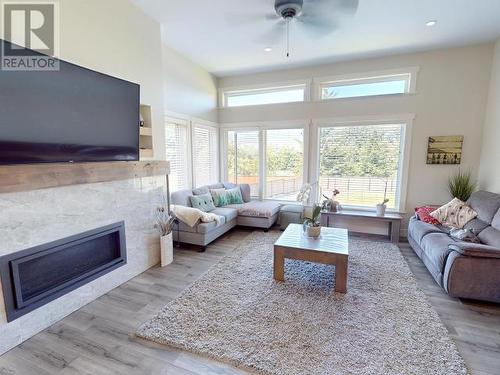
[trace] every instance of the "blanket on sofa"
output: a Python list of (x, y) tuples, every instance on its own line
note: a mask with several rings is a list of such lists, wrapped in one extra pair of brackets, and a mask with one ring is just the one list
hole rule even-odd
[(172, 206), (172, 210), (176, 217), (181, 221), (187, 225), (193, 227), (200, 221), (206, 223), (215, 221), (219, 225), (221, 221), (221, 217), (213, 213), (207, 213), (195, 208), (177, 205)]

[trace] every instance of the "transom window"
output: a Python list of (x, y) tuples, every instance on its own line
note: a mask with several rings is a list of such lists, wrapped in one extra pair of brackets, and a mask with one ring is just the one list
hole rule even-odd
[(307, 85), (305, 84), (300, 84), (298, 85), (292, 85), (276, 87), (261, 88), (244, 90), (226, 91), (223, 92), (223, 106), (228, 107), (246, 106), (268, 104), (273, 104), (295, 102), (305, 102)]
[(387, 207), (393, 209), (399, 209), (402, 174), (404, 124), (383, 124), (381, 125), (343, 126), (335, 127), (321, 127), (319, 133), (319, 180), (320, 192), (329, 196), (334, 189), (338, 189), (341, 193), (338, 198), (342, 205), (373, 208), (377, 203), (382, 203), (385, 197), (389, 200)]
[(356, 77), (324, 79), (319, 84), (319, 94), (321, 100), (349, 98), (383, 95), (402, 94), (414, 92), (416, 69), (409, 69), (410, 71), (402, 73), (380, 74), (367, 74), (366, 76)]

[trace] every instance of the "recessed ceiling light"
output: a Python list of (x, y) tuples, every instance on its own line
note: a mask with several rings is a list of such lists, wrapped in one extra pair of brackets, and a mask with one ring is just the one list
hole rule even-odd
[(435, 20), (431, 20), (427, 22), (426, 23), (425, 25), (429, 27), (435, 26), (437, 23), (437, 21)]
[(263, 50), (266, 52), (271, 52), (272, 50), (272, 48), (271, 47), (267, 47)]

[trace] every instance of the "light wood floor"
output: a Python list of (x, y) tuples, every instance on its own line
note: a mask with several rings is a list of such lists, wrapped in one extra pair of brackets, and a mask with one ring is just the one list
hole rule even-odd
[[(247, 372), (194, 355), (138, 339), (134, 335), (136, 328), (151, 317), (165, 304), (174, 298), (184, 289), (225, 255), (233, 250), (251, 231), (237, 228), (209, 246), (205, 254), (185, 249), (176, 250), (174, 263), (163, 269), (155, 267), (140, 275), (89, 304), (0, 357), (0, 374), (34, 374), (38, 375), (55, 374), (177, 374), (181, 375), (238, 374), (247, 374)], [(413, 253), (407, 244), (402, 244), (401, 249), (420, 285), (439, 314), (458, 346), (472, 373), (480, 375), (500, 375), (500, 305), (466, 302), (450, 298), (437, 286), (420, 261)]]

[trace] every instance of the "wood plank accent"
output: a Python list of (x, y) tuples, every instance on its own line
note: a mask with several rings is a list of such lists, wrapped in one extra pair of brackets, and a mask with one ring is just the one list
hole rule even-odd
[(81, 184), (102, 182), (169, 174), (170, 166), (168, 161), (117, 161), (115, 162), (72, 163), (37, 164), (17, 165), (0, 166), (0, 193), (18, 192), (62, 186)]

